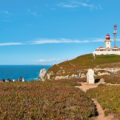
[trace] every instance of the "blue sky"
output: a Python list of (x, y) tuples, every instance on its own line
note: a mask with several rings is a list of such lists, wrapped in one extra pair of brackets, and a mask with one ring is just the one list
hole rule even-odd
[[(116, 24), (118, 25), (118, 40), (120, 35), (119, 28), (120, 15), (119, 14), (120, 9), (119, 4), (120, 6), (120, 1), (118, 0), (112, 1), (114, 0), (4, 0), (0, 0), (0, 57), (1, 55), (0, 62), (1, 65), (11, 65), (34, 64), (51, 64), (58, 63), (62, 61), (76, 57), (80, 55), (93, 52), (96, 48), (100, 46), (104, 46), (104, 42), (105, 36), (108, 32), (111, 36), (113, 39), (113, 25)], [(119, 47), (120, 42), (116, 43)]]

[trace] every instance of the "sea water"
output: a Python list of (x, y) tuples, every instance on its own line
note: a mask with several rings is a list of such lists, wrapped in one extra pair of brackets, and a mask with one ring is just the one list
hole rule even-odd
[(47, 70), (51, 67), (53, 66), (47, 65), (0, 65), (0, 80), (3, 79), (9, 79), (7, 78), (11, 79), (15, 79), (15, 80), (20, 78), (18, 77), (24, 77), (25, 79), (25, 81), (33, 81), (38, 80), (40, 70), (43, 68), (45, 68)]

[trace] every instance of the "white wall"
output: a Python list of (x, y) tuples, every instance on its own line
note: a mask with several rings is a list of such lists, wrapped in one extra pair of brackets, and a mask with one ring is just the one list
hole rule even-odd
[(111, 54), (120, 55), (120, 51), (94, 51), (93, 54), (96, 55), (110, 55)]

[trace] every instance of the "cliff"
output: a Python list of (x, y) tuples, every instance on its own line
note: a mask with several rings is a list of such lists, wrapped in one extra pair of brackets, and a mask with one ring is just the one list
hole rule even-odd
[(120, 71), (120, 55), (101, 55), (97, 56), (94, 58), (92, 54), (86, 54), (88, 55), (83, 55), (71, 60), (62, 62), (62, 63), (54, 65), (53, 67), (48, 70), (46, 76), (45, 75), (46, 79), (56, 80), (59, 79), (67, 79), (81, 77), (81, 78), (85, 77), (88, 69), (91, 68), (95, 70), (95, 74), (98, 75), (110, 74), (110, 73), (114, 71), (115, 72), (116, 72)]

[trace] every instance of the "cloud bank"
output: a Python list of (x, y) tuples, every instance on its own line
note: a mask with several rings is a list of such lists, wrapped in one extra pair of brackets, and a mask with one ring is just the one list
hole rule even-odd
[(76, 0), (68, 0), (70, 1), (60, 2), (57, 6), (65, 8), (71, 8), (84, 7), (92, 9), (103, 9), (101, 5), (95, 5), (91, 3), (89, 3), (86, 1), (82, 2), (84, 1)]
[(58, 62), (65, 61), (65, 59), (61, 59), (54, 58), (50, 59), (41, 59), (37, 60), (37, 62), (42, 63), (47, 63)]
[(17, 42), (10, 42), (8, 43), (0, 43), (0, 46), (14, 46), (23, 45), (23, 43)]
[[(0, 43), (0, 46), (13, 46), (28, 45), (35, 45), (50, 44), (68, 44), (73, 43), (77, 44), (78, 42), (78, 44), (82, 43), (80, 44), (85, 43), (91, 43), (100, 42), (104, 42), (104, 39), (100, 39), (100, 38), (93, 40), (82, 40), (68, 39), (63, 38), (61, 39), (39, 39), (29, 42), (14, 42)], [(120, 40), (116, 40), (119, 41), (120, 41)]]
[(82, 40), (76, 40), (66, 39), (62, 38), (64, 39), (39, 39), (31, 43), (34, 45), (37, 44), (59, 44), (66, 43), (64, 44), (71, 43), (89, 43), (100, 42), (104, 42), (104, 39), (100, 39), (90, 40), (86, 40), (80, 41)]
[[(77, 44), (92, 43), (104, 42), (106, 40), (103, 38), (98, 38), (94, 39), (84, 40), (70, 39), (64, 39), (66, 38), (58, 39), (41, 39), (42, 38), (29, 42), (14, 42), (0, 43), (0, 46), (12, 46), (27, 45), (36, 45), (51, 44), (72, 44), (70, 43)], [(120, 42), (120, 39), (117, 39), (117, 42)], [(111, 41), (114, 41), (112, 38)]]

